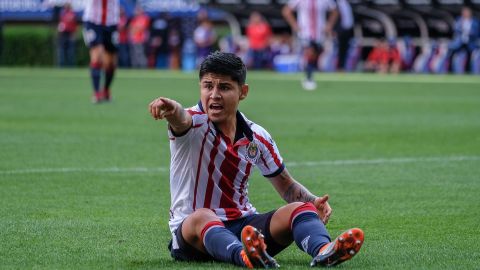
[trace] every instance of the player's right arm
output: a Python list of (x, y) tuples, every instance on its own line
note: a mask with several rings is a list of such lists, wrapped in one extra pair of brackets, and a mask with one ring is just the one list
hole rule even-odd
[(324, 224), (327, 224), (331, 214), (332, 210), (328, 202), (329, 195), (325, 195), (320, 197), (314, 195), (305, 187), (294, 179), (290, 174), (286, 168), (277, 176), (269, 177), (269, 179), (274, 187), (281, 196), (287, 203), (298, 202), (310, 202), (314, 204), (318, 211), (320, 218)]
[(172, 131), (176, 134), (182, 134), (186, 132), (191, 127), (192, 123), (192, 117), (189, 113), (185, 111), (181, 104), (174, 100), (163, 97), (160, 97), (153, 100), (149, 105), (149, 110), (152, 117), (156, 120), (166, 119), (169, 124)]

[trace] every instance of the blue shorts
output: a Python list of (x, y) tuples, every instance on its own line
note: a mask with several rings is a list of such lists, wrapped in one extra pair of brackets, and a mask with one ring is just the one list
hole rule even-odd
[(118, 44), (118, 35), (117, 26), (106, 26), (94, 24), (89, 22), (84, 22), (83, 37), (86, 45), (90, 48), (99, 45), (103, 45), (106, 51), (113, 53), (117, 52)]
[[(225, 228), (229, 230), (239, 239), (243, 228), (247, 225), (250, 225), (258, 229), (265, 237), (265, 242), (267, 246), (267, 251), (270, 256), (274, 256), (283, 250), (287, 247), (279, 244), (274, 241), (269, 231), (271, 219), (276, 210), (262, 214), (256, 214), (240, 219), (229, 221), (224, 221)], [(215, 259), (208, 254), (202, 253), (186, 242), (181, 234), (183, 222), (175, 232), (175, 237), (178, 244), (178, 249), (172, 249), (172, 240), (171, 240), (168, 247), (171, 253), (171, 255), (175, 260), (186, 261), (211, 261)]]

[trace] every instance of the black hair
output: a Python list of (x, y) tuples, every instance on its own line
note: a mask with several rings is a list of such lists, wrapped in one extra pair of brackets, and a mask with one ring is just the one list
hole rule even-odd
[(199, 79), (201, 80), (204, 75), (208, 73), (212, 73), (217, 74), (230, 76), (232, 80), (236, 81), (240, 85), (244, 85), (246, 80), (246, 69), (245, 65), (239, 57), (232, 53), (228, 53), (217, 51), (207, 56), (207, 58), (201, 63), (199, 71)]

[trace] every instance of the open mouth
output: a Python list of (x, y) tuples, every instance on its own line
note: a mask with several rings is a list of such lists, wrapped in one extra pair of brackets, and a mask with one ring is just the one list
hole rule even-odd
[(217, 103), (213, 103), (209, 105), (209, 110), (212, 111), (221, 111), (223, 108), (223, 106)]

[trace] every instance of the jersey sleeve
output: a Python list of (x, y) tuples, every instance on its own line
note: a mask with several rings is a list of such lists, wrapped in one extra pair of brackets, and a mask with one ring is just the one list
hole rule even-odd
[(269, 133), (263, 129), (258, 132), (254, 132), (255, 139), (258, 143), (260, 151), (260, 157), (257, 161), (257, 166), (261, 172), (263, 176), (268, 177), (273, 177), (279, 175), (285, 168), (283, 161), (277, 146), (275, 142)]
[(168, 126), (168, 134), (170, 141), (179, 141), (179, 142), (187, 140), (196, 133), (200, 131), (204, 126), (208, 125), (207, 122), (207, 118), (206, 114), (200, 113), (187, 109), (186, 111), (192, 116), (192, 124), (190, 128), (184, 132), (180, 134), (177, 134), (173, 132), (170, 126)]

